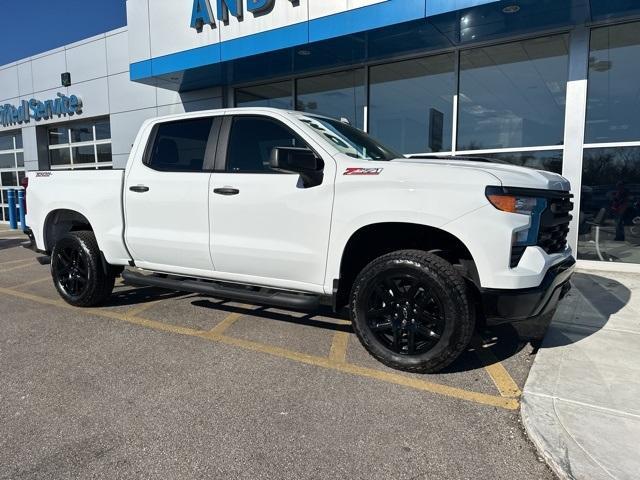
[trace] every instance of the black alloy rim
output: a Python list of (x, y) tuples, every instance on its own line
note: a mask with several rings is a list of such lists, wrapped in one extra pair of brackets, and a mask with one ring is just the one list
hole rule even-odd
[(395, 353), (403, 355), (420, 355), (434, 348), (444, 333), (446, 321), (442, 305), (438, 297), (434, 295), (426, 282), (417, 275), (405, 272), (385, 272), (373, 279), (373, 284), (366, 308), (366, 319), (369, 329), (380, 343)]
[(73, 297), (80, 296), (87, 289), (89, 271), (86, 256), (80, 248), (69, 246), (61, 249), (56, 253), (55, 272), (56, 278), (58, 283), (65, 293)]

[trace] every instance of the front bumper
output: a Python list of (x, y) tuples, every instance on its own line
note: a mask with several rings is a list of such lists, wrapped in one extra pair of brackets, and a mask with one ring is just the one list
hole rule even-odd
[(570, 257), (549, 269), (538, 287), (522, 289), (481, 289), (480, 292), (483, 311), (488, 324), (495, 324), (532, 319), (543, 315), (555, 309), (560, 299), (562, 299), (571, 288), (570, 279), (575, 268), (575, 259)]

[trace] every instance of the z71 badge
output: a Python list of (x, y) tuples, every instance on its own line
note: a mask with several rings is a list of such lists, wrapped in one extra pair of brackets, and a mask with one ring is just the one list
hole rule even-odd
[(379, 175), (383, 170), (383, 168), (358, 168), (352, 167), (346, 169), (343, 175)]

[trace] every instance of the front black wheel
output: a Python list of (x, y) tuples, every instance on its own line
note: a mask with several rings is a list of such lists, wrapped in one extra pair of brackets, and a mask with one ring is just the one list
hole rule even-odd
[(350, 298), (350, 313), (354, 329), (363, 345), (372, 355), (383, 363), (393, 368), (412, 372), (429, 373), (437, 372), (452, 363), (468, 345), (474, 330), (475, 320), (470, 307), (467, 289), (464, 281), (451, 265), (441, 258), (427, 252), (415, 250), (401, 250), (379, 257), (364, 268), (355, 281)]
[(71, 305), (82, 307), (90, 307), (102, 304), (111, 294), (115, 281), (115, 275), (111, 268), (105, 272), (100, 255), (100, 251), (94, 234), (90, 231), (80, 231), (70, 233), (59, 239), (53, 249), (51, 259), (51, 272), (55, 287), (62, 298)]

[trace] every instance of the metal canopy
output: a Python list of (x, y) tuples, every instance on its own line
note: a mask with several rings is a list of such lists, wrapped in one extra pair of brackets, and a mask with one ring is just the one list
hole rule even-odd
[[(611, 21), (640, 16), (640, 0), (502, 0), (494, 2), (465, 0), (465, 4), (486, 2), (471, 7), (393, 24), (386, 26), (310, 42), (302, 41), (290, 47), (220, 62), (219, 45), (208, 46), (141, 62), (131, 65), (131, 80), (179, 91), (186, 91), (216, 86), (244, 83), (385, 59), (416, 52), (426, 52), (468, 45), (579, 25)], [(273, 37), (290, 35), (295, 39), (300, 27), (295, 25), (266, 33)], [(316, 38), (329, 37), (333, 33), (340, 33), (342, 25), (338, 22), (317, 34)], [(250, 43), (268, 40), (259, 34), (242, 40), (246, 51), (250, 52), (254, 46)], [(438, 5), (449, 0), (433, 0), (432, 11), (438, 11)], [(304, 35), (298, 38), (313, 38)]]

